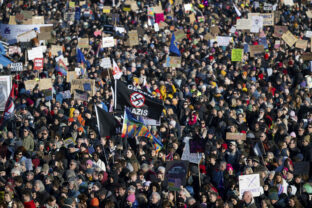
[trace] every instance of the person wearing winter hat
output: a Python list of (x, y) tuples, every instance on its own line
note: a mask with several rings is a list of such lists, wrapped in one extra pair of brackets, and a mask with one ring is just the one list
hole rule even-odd
[(92, 198), (90, 201), (90, 208), (98, 208), (100, 204), (99, 201), (99, 199), (97, 198)]
[(138, 204), (136, 200), (135, 194), (133, 193), (134, 194), (129, 194), (126, 199), (127, 203), (127, 205), (131, 208), (133, 208), (137, 207)]

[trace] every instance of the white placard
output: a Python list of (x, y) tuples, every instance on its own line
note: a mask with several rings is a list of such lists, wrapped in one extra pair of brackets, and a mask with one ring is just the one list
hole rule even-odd
[(261, 16), (252, 16), (251, 18), (252, 22), (252, 26), (250, 32), (255, 33), (259, 33), (260, 29), (264, 28), (263, 27), (263, 17)]
[(124, 27), (115, 27), (115, 31), (121, 33), (125, 33), (126, 32)]
[(155, 22), (154, 27), (155, 32), (158, 32), (159, 30), (159, 26), (157, 22), (156, 24)]
[(217, 36), (218, 47), (219, 46), (228, 46), (232, 40), (232, 37), (226, 36)]
[(34, 48), (30, 50), (28, 50), (28, 59), (30, 60), (34, 60), (36, 58), (43, 58), (43, 52), (41, 47), (36, 47), (38, 48)]
[(17, 36), (17, 42), (29, 42), (31, 39), (36, 38), (37, 35), (35, 31), (34, 30), (30, 30), (32, 31), (29, 31), (25, 33), (23, 33)]
[(305, 37), (311, 38), (312, 36), (312, 31), (306, 31), (305, 33)]
[(112, 68), (112, 64), (110, 58), (103, 58), (101, 61), (100, 66), (104, 68)]
[(236, 29), (239, 30), (250, 30), (252, 26), (252, 23), (251, 19), (239, 19), (237, 20)]
[(290, 6), (294, 6), (294, 4), (293, 0), (284, 0), (284, 4)]
[(242, 197), (244, 192), (246, 191), (250, 191), (252, 193), (253, 197), (257, 197), (260, 196), (262, 191), (260, 183), (260, 178), (259, 174), (252, 174), (250, 175), (243, 175), (239, 176), (239, 189), (240, 197)]
[(104, 37), (102, 40), (102, 47), (105, 48), (114, 47), (115, 43), (115, 41), (113, 37)]
[(186, 12), (189, 11), (193, 10), (192, 9), (192, 4), (184, 4), (184, 8)]
[(23, 71), (23, 63), (22, 62), (18, 62), (17, 63), (13, 63), (9, 64), (11, 65), (10, 70), (11, 68), (11, 72), (22, 71)]

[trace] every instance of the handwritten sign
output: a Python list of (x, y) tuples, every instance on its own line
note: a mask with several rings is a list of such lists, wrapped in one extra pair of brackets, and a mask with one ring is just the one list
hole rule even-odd
[(301, 57), (303, 60), (304, 61), (311, 61), (312, 59), (312, 52), (309, 52), (302, 54)]
[(112, 68), (112, 64), (110, 58), (103, 58), (101, 61), (100, 66), (104, 68), (104, 69), (107, 68)]
[(27, 80), (23, 83), (25, 84), (25, 88), (28, 92), (28, 90), (33, 90), (36, 86), (38, 83), (38, 81), (34, 80)]
[(32, 19), (32, 24), (44, 24), (44, 16), (33, 16)]
[(301, 49), (306, 50), (308, 43), (308, 41), (306, 40), (302, 40), (300, 39), (296, 41), (296, 43), (295, 47)]
[(252, 193), (253, 197), (257, 197), (261, 195), (261, 191), (260, 178), (259, 174), (252, 174), (248, 175), (240, 175), (239, 178), (239, 192), (241, 197), (242, 197), (244, 192), (246, 191), (250, 191)]
[(287, 32), (288, 31), (288, 27), (286, 26), (274, 26), (274, 32), (273, 36), (276, 37), (281, 38), (283, 34)]
[(235, 133), (227, 132), (226, 135), (226, 140), (246, 140), (246, 134), (242, 133)]
[(233, 62), (238, 62), (242, 61), (243, 57), (243, 49), (232, 49), (231, 56), (232, 63)]
[(218, 47), (219, 46), (228, 46), (232, 40), (232, 37), (228, 36), (217, 36)]
[(287, 43), (289, 47), (291, 47), (296, 43), (297, 39), (290, 31), (288, 31), (282, 35), (282, 39)]
[(273, 26), (274, 24), (274, 13), (261, 13), (260, 16), (263, 17), (263, 26)]
[(92, 96), (96, 95), (95, 94), (95, 80), (89, 79), (73, 79), (71, 82), (71, 93), (74, 93), (75, 90), (87, 91)]
[(89, 48), (89, 39), (87, 38), (79, 38), (78, 41), (78, 47), (81, 48)]
[(23, 71), (23, 63), (21, 62), (17, 62), (19, 63), (12, 63), (10, 64), (11, 68), (10, 67), (11, 72), (14, 72)]
[(45, 79), (40, 79), (39, 82), (39, 90), (44, 90), (53, 88), (52, 87), (52, 80), (51, 78), (47, 78)]
[(103, 37), (102, 40), (102, 46), (103, 48), (107, 48), (114, 47), (115, 45), (115, 41), (113, 37)]
[(35, 58), (34, 61), (34, 70), (42, 70), (43, 68), (44, 62), (43, 58)]
[(238, 30), (250, 30), (252, 26), (252, 22), (251, 19), (237, 19), (236, 28)]
[(74, 93), (74, 98), (75, 100), (88, 101), (88, 93), (86, 92), (79, 91), (75, 90)]
[(170, 67), (179, 68), (181, 67), (181, 57), (172, 56), (168, 57), (170, 58), (169, 65), (170, 63)]
[(181, 159), (184, 160), (186, 160), (190, 162), (191, 163), (199, 164), (202, 157), (202, 154), (200, 153), (190, 153), (189, 139), (190, 141), (191, 137), (190, 137), (185, 137), (184, 140), (185, 144)]
[(129, 38), (127, 44), (127, 45), (131, 47), (134, 46), (139, 45), (138, 35), (138, 31), (136, 30), (132, 30), (128, 32)]
[(77, 78), (77, 73), (74, 71), (68, 71), (67, 73), (66, 82), (71, 83), (72, 80)]
[(62, 46), (56, 45), (52, 45), (51, 48), (51, 55), (54, 56), (58, 56), (59, 55), (58, 52), (62, 52), (63, 49)]

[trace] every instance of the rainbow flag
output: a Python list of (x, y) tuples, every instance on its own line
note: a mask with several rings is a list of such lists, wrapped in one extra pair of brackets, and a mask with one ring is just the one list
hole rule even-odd
[(67, 76), (67, 73), (68, 69), (66, 65), (65, 64), (62, 59), (59, 59), (57, 66), (57, 71), (61, 72), (63, 76), (64, 75)]
[(123, 124), (122, 129), (122, 133), (121, 137), (124, 138), (132, 137), (137, 136), (148, 138), (151, 143), (152, 143), (154, 147), (157, 152), (163, 147), (163, 145), (155, 136), (151, 134), (147, 127), (141, 122), (134, 117), (128, 109), (125, 109), (124, 116)]

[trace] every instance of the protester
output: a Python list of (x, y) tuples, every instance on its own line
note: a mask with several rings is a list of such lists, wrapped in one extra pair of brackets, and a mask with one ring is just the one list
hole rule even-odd
[(33, 1), (11, 0), (1, 1), (0, 50), (0, 108), (4, 112), (1, 119), (0, 158), (0, 202), (3, 207), (118, 207), (312, 207), (312, 167), (312, 119), (311, 96), (312, 80), (311, 35), (312, 1), (243, 0), (227, 1), (219, 0), (155, 1), (139, 0)]

